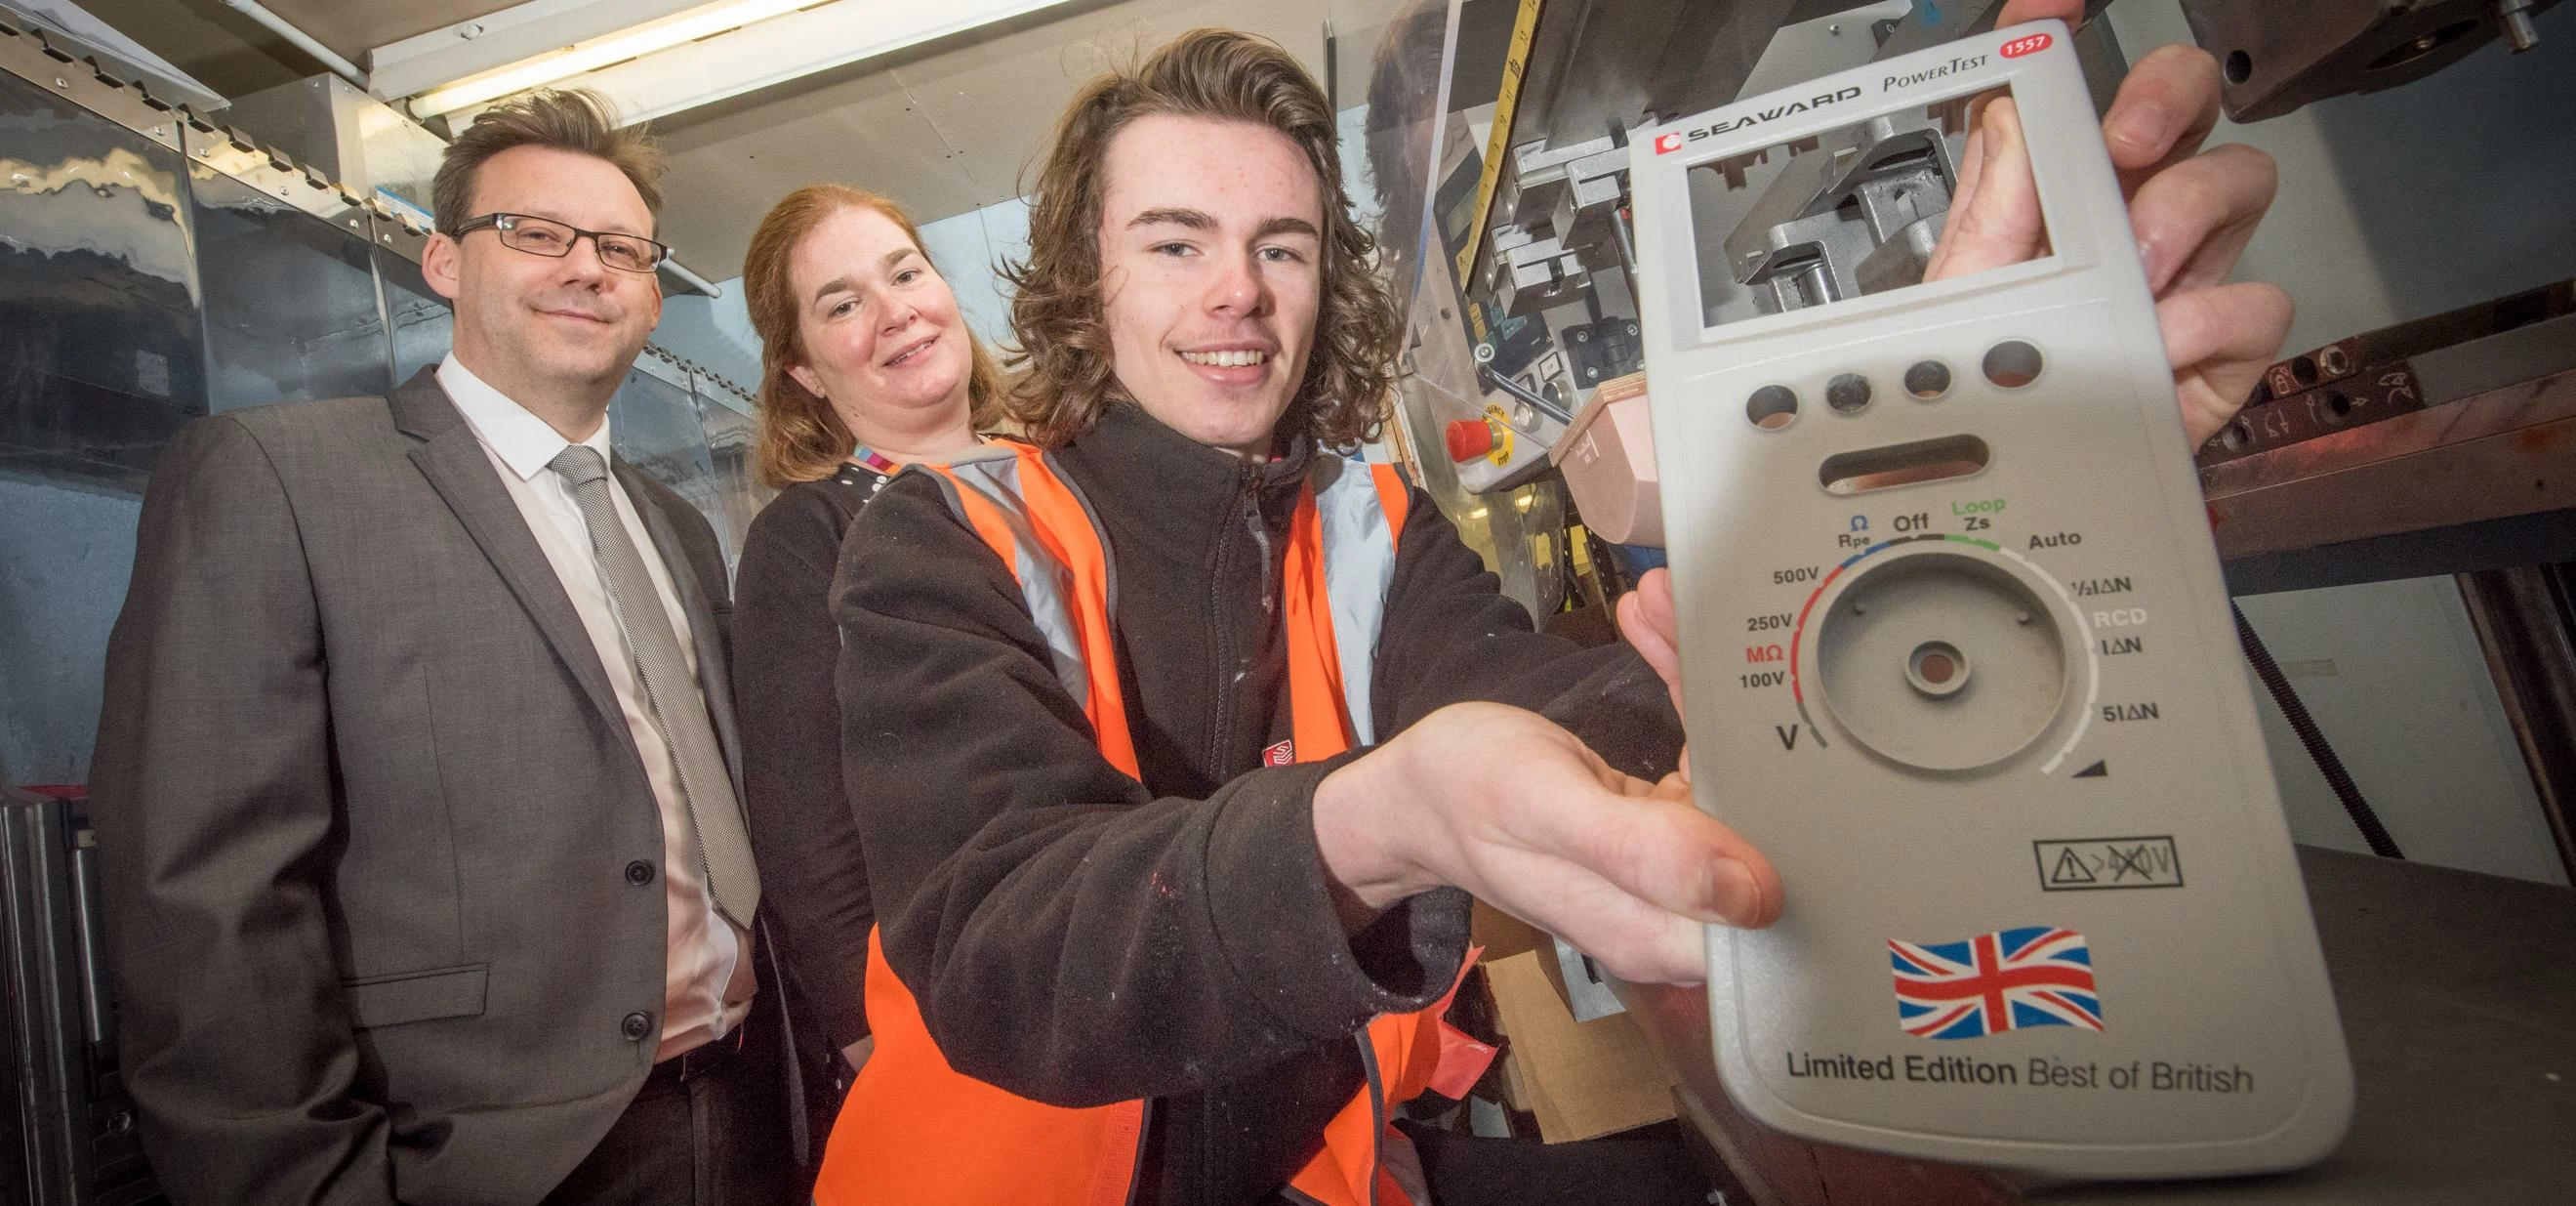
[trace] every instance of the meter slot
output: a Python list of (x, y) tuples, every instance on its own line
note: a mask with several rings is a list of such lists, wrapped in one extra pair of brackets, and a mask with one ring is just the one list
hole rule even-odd
[(1794, 145), (1779, 148), (1794, 156), (1724, 242), (1739, 283), (1754, 289), (1766, 312), (1777, 313), (1918, 284), (1951, 202), (1955, 179), (1939, 125), (1927, 114), (1885, 115), (1827, 135), (1816, 149), (1800, 155)]
[(1989, 448), (1982, 439), (1969, 435), (1955, 435), (1836, 454), (1825, 459), (1819, 470), (1819, 481), (1830, 495), (1847, 496), (1904, 486), (1967, 477), (1983, 471), (1989, 462)]

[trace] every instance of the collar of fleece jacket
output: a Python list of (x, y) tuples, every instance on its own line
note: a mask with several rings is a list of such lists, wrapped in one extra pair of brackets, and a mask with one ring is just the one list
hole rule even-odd
[[(1060, 454), (1080, 480), (1106, 527), (1122, 536), (1142, 536), (1158, 557), (1184, 559), (1212, 570), (1228, 535), (1245, 531), (1245, 502), (1256, 501), (1275, 554), (1315, 451), (1309, 440), (1291, 440), (1286, 453), (1260, 465), (1247, 462), (1230, 452), (1203, 445), (1170, 428), (1134, 404), (1112, 404), (1090, 429), (1066, 445)], [(1121, 558), (1143, 550), (1120, 549)]]

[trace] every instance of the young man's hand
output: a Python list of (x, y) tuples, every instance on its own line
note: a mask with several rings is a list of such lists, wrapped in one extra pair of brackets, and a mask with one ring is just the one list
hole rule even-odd
[(1468, 703), (1442, 708), (1323, 780), (1313, 799), (1316, 830), (1326, 872), (1354, 929), (1405, 896), (1451, 884), (1576, 946), (1621, 978), (1640, 982), (1697, 983), (1705, 977), (1703, 922), (1758, 928), (1777, 919), (1783, 899), (1778, 877), (1766, 859), (1730, 829), (1695, 808), (1677, 776), (1655, 785), (1615, 772), (1571, 733), (1533, 713), (1497, 704)]
[[(2225, 282), (2275, 195), (2277, 172), (2270, 156), (2237, 143), (2200, 149), (2221, 113), (2218, 63), (2203, 49), (2176, 45), (2156, 49), (2132, 65), (2103, 124), (2105, 143), (2130, 205), (2131, 228), (2153, 292), (2188, 436), (2195, 448), (2230, 421), (2277, 352), (2289, 328), (2293, 309), (2285, 292), (2266, 282)], [(1983, 105), (1961, 156), (1959, 191), (1925, 275), (1937, 281), (2032, 258), (2046, 252), (2039, 205), (2016, 108), (2009, 98)], [(2015, 0), (1999, 17), (1999, 27), (2052, 17), (2074, 23), (2082, 16), (2082, 0)]]

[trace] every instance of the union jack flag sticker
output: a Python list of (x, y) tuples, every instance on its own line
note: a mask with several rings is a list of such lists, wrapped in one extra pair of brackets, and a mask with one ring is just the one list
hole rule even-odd
[(2075, 1026), (2101, 1032), (2104, 1024), (2087, 942), (2082, 934), (2060, 927), (2032, 926), (1980, 934), (1965, 940), (1937, 944), (1889, 940), (1900, 1026), (1908, 1034), (1935, 1039), (1966, 1039), (2033, 1026)]

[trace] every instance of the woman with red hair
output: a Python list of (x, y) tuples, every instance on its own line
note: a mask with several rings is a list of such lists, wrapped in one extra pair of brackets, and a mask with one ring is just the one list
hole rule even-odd
[[(923, 249), (914, 223), (884, 196), (841, 185), (812, 185), (788, 195), (764, 217), (750, 243), (742, 283), (751, 320), (764, 345), (756, 461), (761, 478), (780, 493), (752, 522), (737, 571), (733, 682), (743, 727), (744, 797), (771, 918), (805, 1015), (854, 1066), (865, 1060), (868, 1030), (862, 999), (867, 939), (874, 917), (856, 831), (842, 787), (840, 716), (832, 682), (840, 645), (827, 599), (843, 536), (865, 503), (906, 463), (939, 460), (972, 447), (998, 409), (1003, 382), (995, 362), (964, 323), (952, 290)], [(840, 1096), (832, 1091), (817, 1102), (828, 1109)]]

